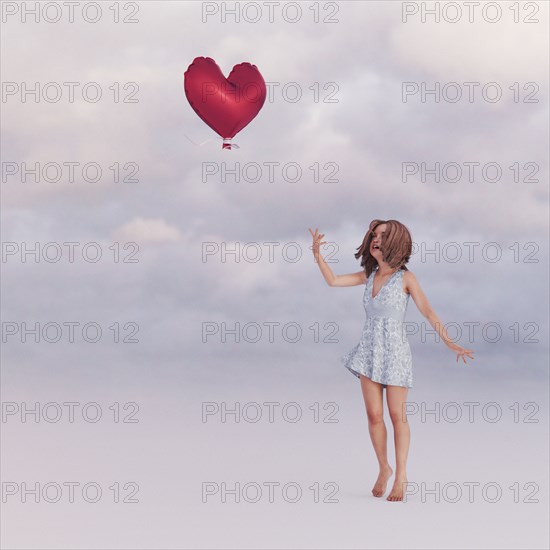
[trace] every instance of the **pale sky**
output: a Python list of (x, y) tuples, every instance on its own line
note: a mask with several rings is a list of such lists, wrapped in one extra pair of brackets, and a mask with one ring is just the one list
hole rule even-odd
[[(329, 288), (311, 258), (309, 227), (318, 228), (336, 248), (332, 268), (336, 274), (360, 271), (354, 255), (373, 219), (397, 219), (408, 227), (418, 249), (444, 249), (448, 256), (412, 255), (409, 265), (443, 323), (480, 323), (471, 343), (465, 331), (459, 343), (476, 351), (475, 368), (459, 370), (452, 354), (443, 345), (410, 336), (416, 387), (429, 394), (441, 385), (491, 390), (498, 383), (513, 397), (514, 384), (534, 384), (543, 400), (548, 368), (548, 52), (548, 2), (536, 2), (538, 23), (523, 22), (529, 12), (523, 8), (516, 24), (510, 2), (495, 2), (502, 10), (500, 21), (489, 22), (476, 10), (474, 22), (421, 21), (419, 13), (402, 22), (403, 2), (327, 2), (321, 20), (336, 6), (335, 23), (314, 22), (313, 2), (303, 2), (301, 19), (291, 24), (276, 9), (273, 23), (264, 9), (258, 23), (222, 21), (220, 12), (201, 21), (205, 3), (190, 1), (138, 2), (137, 23), (115, 23), (108, 2), (101, 2), (102, 18), (96, 23), (86, 23), (77, 9), (74, 22), (21, 22), (21, 13), (3, 10), (2, 39), (2, 321), (14, 323), (100, 323), (105, 337), (96, 344), (77, 342), (22, 344), (18, 336), (5, 336), (2, 353), (3, 400), (99, 399), (108, 390), (118, 401), (149, 400), (159, 419), (168, 394), (184, 402), (233, 392), (294, 391), (308, 393), (312, 382), (361, 406), (355, 380), (338, 360), (359, 338), (364, 317), (363, 287)], [(183, 92), (183, 74), (196, 56), (212, 57), (225, 75), (241, 62), (254, 63), (275, 94), (254, 120), (233, 139), (241, 148), (221, 151), (221, 139), (194, 113)], [(222, 344), (219, 337), (202, 342), (202, 323), (299, 323), (305, 336), (297, 345), (263, 335), (259, 343)], [(22, 164), (78, 162), (73, 183), (64, 169), (59, 182), (21, 180)], [(456, 163), (464, 173), (458, 182), (402, 176), (403, 162), (428, 168)], [(58, 262), (21, 260), (21, 248), (56, 242), (63, 252)], [(21, 531), (12, 530), (5, 542), (14, 547), (37, 544), (23, 513), (9, 512)], [(22, 99), (21, 89), (57, 82), (63, 96), (57, 101)], [(403, 85), (463, 92), (459, 102), (415, 94), (402, 101)], [(113, 344), (111, 324), (137, 323), (139, 344)], [(312, 344), (310, 326), (337, 323), (337, 343)], [(14, 431), (15, 448), (5, 462), (12, 478), (25, 452), (25, 433)], [(242, 251), (246, 244), (248, 252), (263, 251), (259, 261), (204, 253), (205, 247)], [(104, 256), (96, 263), (84, 261), (79, 253), (87, 243), (97, 243)], [(85, 83), (97, 83), (104, 94), (96, 104), (81, 99)], [(96, 162), (103, 172), (99, 182), (84, 181), (81, 166)], [(284, 181), (281, 166), (295, 162), (303, 172), (299, 182)], [(125, 177), (137, 166), (136, 183), (112, 182), (115, 162)], [(57, 540), (53, 529), (44, 540), (84, 548), (76, 534)], [(248, 162), (264, 167), (259, 182), (245, 181)], [(430, 329), (410, 299), (407, 320)], [(480, 328), (493, 322), (503, 331), (496, 344)], [(303, 92), (299, 102), (286, 101), (281, 91), (291, 86)], [(500, 181), (484, 180), (483, 166), (492, 178), (491, 166), (502, 169)], [(123, 98), (135, 91), (136, 103), (113, 102), (113, 89)], [(78, 242), (76, 261), (69, 262), (66, 242)], [(313, 89), (325, 97), (333, 91), (336, 102), (314, 102)], [(113, 261), (115, 241), (121, 258), (136, 257), (136, 264)], [(297, 247), (303, 256), (291, 262), (282, 251)], [(193, 446), (205, 435), (200, 426), (188, 436)], [(77, 82), (75, 101), (69, 103), (67, 82)], [(162, 539), (167, 548), (185, 544), (175, 536)], [(501, 100), (490, 102), (482, 94), (501, 90)], [(278, 163), (271, 183), (265, 163)], [(206, 163), (218, 173), (202, 181)], [(487, 259), (496, 247), (502, 253), (498, 262)], [(466, 243), (478, 243), (470, 262)], [(474, 181), (468, 181), (467, 166), (476, 166)], [(321, 182), (314, 182), (312, 166), (319, 166)], [(296, 544), (317, 544), (301, 534)], [(266, 243), (276, 243), (273, 262)], [(242, 176), (238, 183), (230, 173), (237, 168)], [(139, 250), (123, 247), (128, 241), (137, 243)], [(112, 539), (94, 541), (106, 548)], [(332, 173), (337, 182), (321, 181)], [(114, 523), (107, 532), (119, 535)]]

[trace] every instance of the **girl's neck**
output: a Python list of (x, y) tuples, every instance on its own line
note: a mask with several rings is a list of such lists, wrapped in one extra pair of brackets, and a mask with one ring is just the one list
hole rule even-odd
[(380, 262), (382, 263), (378, 263), (377, 269), (381, 274), (383, 276), (391, 274), (397, 270), (395, 269), (390, 266), (385, 262)]

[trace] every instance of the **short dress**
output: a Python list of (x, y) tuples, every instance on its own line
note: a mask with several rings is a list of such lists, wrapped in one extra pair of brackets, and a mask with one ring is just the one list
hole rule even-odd
[(346, 368), (357, 377), (361, 374), (386, 387), (390, 385), (413, 388), (412, 366), (412, 357), (409, 342), (403, 324), (410, 295), (403, 291), (403, 278), (405, 270), (399, 269), (390, 276), (374, 298), (372, 298), (373, 281), (378, 268), (377, 266), (370, 275), (367, 281), (363, 301), (366, 313), (366, 319), (359, 343), (346, 354), (340, 358)]

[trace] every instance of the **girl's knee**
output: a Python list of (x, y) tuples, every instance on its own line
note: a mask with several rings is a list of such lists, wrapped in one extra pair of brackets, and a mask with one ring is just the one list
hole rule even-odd
[(368, 410), (367, 413), (369, 423), (374, 424), (378, 424), (383, 422), (383, 411), (378, 409), (374, 409), (376, 410)]
[(395, 426), (398, 423), (407, 423), (407, 416), (403, 408), (399, 407), (400, 408), (390, 409), (389, 411), (392, 422)]

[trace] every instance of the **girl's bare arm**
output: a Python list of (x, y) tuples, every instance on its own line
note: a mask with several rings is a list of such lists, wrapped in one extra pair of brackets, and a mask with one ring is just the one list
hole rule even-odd
[(363, 285), (366, 283), (366, 277), (364, 271), (349, 274), (339, 275), (335, 275), (320, 253), (319, 250), (320, 244), (326, 244), (322, 239), (325, 234), (318, 234), (318, 229), (313, 232), (310, 228), (309, 230), (313, 238), (313, 243), (312, 248), (314, 257), (327, 284), (332, 287), (341, 287)]
[(330, 287), (346, 287), (366, 284), (366, 277), (364, 271), (354, 273), (339, 275), (335, 275), (319, 253), (315, 258), (323, 275)]
[(406, 271), (404, 276), (405, 286), (409, 292), (419, 310), (428, 321), (447, 346), (458, 354), (457, 360), (461, 355), (465, 363), (464, 354), (470, 358), (473, 359), (472, 350), (468, 350), (454, 343), (448, 335), (441, 321), (431, 306), (415, 276), (411, 271)]
[(447, 345), (453, 341), (448, 336), (439, 318), (431, 306), (427, 298), (414, 274), (410, 271), (407, 271), (405, 275), (405, 285), (420, 312), (429, 322), (434, 329), (435, 329), (446, 345)]

